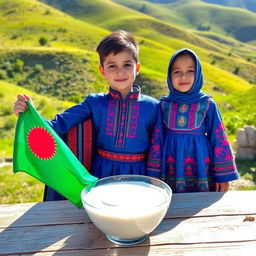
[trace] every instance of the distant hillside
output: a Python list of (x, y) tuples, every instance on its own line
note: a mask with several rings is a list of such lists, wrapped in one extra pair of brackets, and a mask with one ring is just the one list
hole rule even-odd
[[(165, 80), (168, 61), (172, 53), (179, 48), (189, 47), (196, 51), (203, 61), (211, 64), (222, 79), (215, 80), (209, 75), (209, 86), (208, 90), (214, 93), (229, 92), (231, 88), (240, 89), (232, 82), (237, 80), (236, 75), (241, 76), (240, 88), (250, 88), (246, 80), (251, 83), (255, 83), (254, 72), (250, 72), (255, 68), (253, 52), (245, 45), (240, 45), (234, 41), (230, 44), (231, 40), (213, 40), (209, 33), (206, 39), (201, 36), (170, 23), (162, 21), (123, 6), (124, 0), (121, 5), (109, 0), (96, 0), (92, 2), (88, 0), (75, 0), (71, 2), (66, 0), (44, 0), (46, 4), (33, 0), (14, 0), (11, 5), (7, 0), (0, 0), (0, 13), (6, 26), (0, 28), (0, 33), (3, 37), (2, 44), (9, 47), (9, 51), (3, 50), (0, 56), (0, 66), (3, 70), (1, 75), (11, 81), (40, 93), (56, 96), (60, 99), (67, 98), (76, 102), (91, 91), (105, 90), (107, 86), (103, 81), (97, 69), (97, 57), (95, 49), (100, 39), (110, 31), (121, 29), (125, 29), (134, 33), (140, 45), (140, 60), (143, 65), (139, 79), (145, 92), (159, 98), (164, 93), (168, 93)], [(23, 66), (19, 72), (13, 70), (20, 60)], [(227, 79), (223, 70), (230, 72), (234, 79)], [(16, 48), (15, 53), (11, 48)], [(212, 90), (218, 87), (217, 91)], [(245, 50), (240, 51), (241, 47)], [(68, 89), (72, 86), (72, 90)]]
[(218, 4), (220, 5), (236, 7), (246, 9), (251, 11), (256, 12), (256, 4), (255, 0), (202, 0), (202, 1), (214, 4)]
[[(246, 9), (251, 11), (256, 12), (256, 9), (255, 0), (201, 0), (201, 1), (213, 4), (216, 4), (225, 6), (236, 7)], [(163, 4), (177, 2), (182, 0), (147, 0), (148, 2), (157, 3)]]
[(244, 9), (223, 6), (210, 4), (199, 0), (187, 0), (167, 1), (135, 0), (129, 0), (125, 1), (121, 0), (115, 0), (115, 1), (130, 8), (166, 21), (174, 23), (185, 27), (202, 31), (209, 31), (222, 34), (226, 36), (230, 36), (242, 42), (249, 42), (256, 39), (256, 14)]
[[(0, 114), (0, 145), (0, 152), (6, 151), (4, 146), (8, 145), (10, 153), (16, 119), (12, 113), (13, 103), (17, 93), (27, 93), (31, 95), (42, 114), (47, 118), (51, 118), (56, 113), (71, 105), (61, 101), (79, 102), (90, 92), (108, 91), (108, 86), (98, 70), (99, 60), (95, 50), (100, 40), (113, 30), (124, 29), (133, 33), (138, 41), (140, 52), (139, 57), (142, 67), (136, 82), (140, 83), (143, 93), (158, 98), (168, 93), (166, 81), (168, 63), (171, 55), (178, 49), (186, 47), (196, 51), (202, 62), (204, 74), (204, 85), (203, 90), (213, 96), (220, 106), (225, 119), (229, 123), (228, 131), (234, 133), (235, 125), (241, 126), (254, 120), (252, 114), (255, 105), (256, 91), (256, 46), (225, 35), (222, 25), (214, 32), (210, 30), (195, 30), (193, 20), (205, 17), (213, 11), (219, 10), (229, 17), (237, 8), (222, 7), (195, 0), (187, 1), (165, 1), (161, 4), (147, 1), (77, 0), (0, 0), (0, 22), (5, 25), (0, 27), (0, 97), (1, 101)], [(191, 8), (191, 24), (183, 17), (187, 17)], [(198, 12), (196, 6), (204, 8), (202, 13)], [(222, 19), (217, 11), (215, 15)], [(237, 119), (231, 119), (235, 114)], [(239, 19), (245, 19), (242, 15)], [(254, 14), (243, 10), (243, 12)]]
[(109, 32), (95, 25), (83, 22), (38, 1), (34, 0), (14, 0), (10, 1), (4, 0), (0, 0), (0, 11), (1, 23), (5, 25), (0, 27), (1, 43), (0, 48), (21, 47), (38, 47), (42, 46), (58, 48), (79, 48), (94, 51), (99, 40)]

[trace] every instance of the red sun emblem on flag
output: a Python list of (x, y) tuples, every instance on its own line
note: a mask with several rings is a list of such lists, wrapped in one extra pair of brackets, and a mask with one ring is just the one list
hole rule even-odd
[(47, 160), (51, 158), (55, 155), (56, 151), (56, 144), (53, 136), (45, 129), (41, 127), (33, 127), (29, 132), (27, 136), (27, 139), (28, 145), (31, 151), (39, 158), (45, 160)]

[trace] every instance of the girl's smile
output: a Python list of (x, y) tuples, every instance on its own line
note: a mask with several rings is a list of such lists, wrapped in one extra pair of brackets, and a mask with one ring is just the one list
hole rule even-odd
[(183, 92), (187, 92), (192, 88), (195, 78), (195, 64), (194, 60), (191, 56), (187, 55), (181, 55), (176, 58), (173, 63), (171, 71), (171, 75), (173, 87), (178, 91)]

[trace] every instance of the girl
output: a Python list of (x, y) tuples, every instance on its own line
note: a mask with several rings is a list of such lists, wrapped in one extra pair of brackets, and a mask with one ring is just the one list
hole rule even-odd
[(201, 91), (203, 82), (203, 78), (200, 61), (195, 53), (188, 49), (181, 49), (173, 55), (169, 62), (167, 83), (170, 91), (168, 96), (161, 98), (161, 106), (163, 117), (163, 121), (165, 136), (165, 140), (163, 150), (163, 169), (166, 173), (166, 181), (170, 185), (174, 192), (191, 192), (216, 191), (227, 192), (229, 185), (228, 181), (238, 179), (238, 175), (235, 163), (221, 116), (213, 99)]

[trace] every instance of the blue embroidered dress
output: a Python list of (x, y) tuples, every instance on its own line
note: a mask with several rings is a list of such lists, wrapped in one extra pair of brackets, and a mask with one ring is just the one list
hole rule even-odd
[[(174, 192), (196, 192), (211, 191), (215, 190), (215, 182), (226, 182), (237, 179), (238, 175), (235, 163), (221, 116), (215, 103), (209, 96), (200, 91), (203, 81), (200, 62), (197, 56), (191, 50), (185, 49), (181, 49), (171, 58), (168, 71), (168, 84), (170, 92), (169, 96), (163, 97), (161, 101), (162, 116), (164, 128), (165, 140), (163, 150), (163, 169), (166, 174), (166, 181), (172, 188)], [(175, 58), (183, 51), (188, 51), (193, 54), (196, 65), (195, 74), (195, 80), (191, 89), (185, 94), (174, 89), (171, 78), (171, 66)]]
[(82, 103), (72, 107), (61, 114), (59, 114), (49, 123), (59, 135), (66, 133), (73, 126), (81, 122), (91, 118), (95, 129), (97, 153), (92, 165), (92, 174), (99, 178), (113, 175), (126, 174), (137, 174), (157, 177), (161, 177), (161, 166), (160, 143), (157, 143), (161, 135), (157, 126), (159, 107), (159, 103), (157, 100), (145, 95), (140, 94), (140, 88), (134, 84), (133, 91), (128, 94), (124, 101), (120, 93), (110, 88), (109, 93), (90, 94)]

